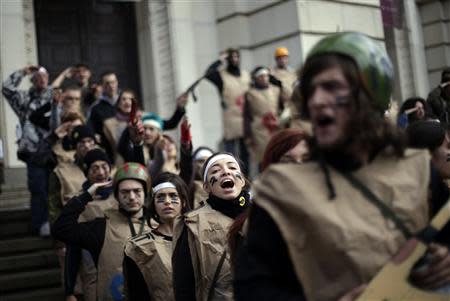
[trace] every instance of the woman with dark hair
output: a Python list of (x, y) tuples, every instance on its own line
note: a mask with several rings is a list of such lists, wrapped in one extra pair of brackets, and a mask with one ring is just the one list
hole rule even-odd
[(178, 175), (180, 172), (180, 164), (178, 158), (178, 152), (177, 147), (174, 140), (168, 135), (163, 134), (160, 138), (156, 143), (154, 147), (154, 158), (149, 161), (147, 165), (151, 176), (156, 177), (163, 172), (170, 172)]
[[(113, 156), (112, 161), (118, 166), (122, 164), (124, 160), (120, 154), (118, 153), (117, 148), (120, 138), (124, 131), (127, 127), (131, 110), (132, 110), (133, 102), (137, 102), (135, 93), (131, 90), (127, 89), (122, 91), (119, 96), (116, 105), (116, 115), (103, 121), (103, 131), (105, 135), (108, 145), (107, 149), (110, 149)], [(142, 113), (138, 110), (137, 115), (139, 119)]]
[(203, 187), (210, 194), (205, 205), (184, 215), (182, 220), (177, 223), (174, 230), (178, 239), (176, 240), (173, 257), (173, 268), (175, 299), (179, 301), (192, 300), (234, 300), (232, 286), (232, 276), (229, 251), (227, 247), (227, 236), (229, 228), (234, 219), (249, 207), (249, 194), (247, 188), (247, 184), (238, 162), (234, 156), (228, 153), (216, 153), (206, 161), (203, 170)]
[(136, 300), (167, 301), (174, 300), (172, 284), (172, 266), (171, 262), (172, 252), (173, 222), (178, 216), (185, 213), (189, 209), (187, 187), (183, 180), (178, 176), (169, 172), (165, 172), (160, 174), (154, 182), (152, 200), (149, 208), (150, 218), (154, 219), (159, 225), (150, 231), (128, 241), (125, 247), (124, 267), (125, 287), (125, 292), (128, 300)]
[(421, 120), (425, 120), (432, 119), (432, 114), (431, 110), (426, 102), (423, 98), (417, 97), (413, 97), (407, 99), (401, 106), (398, 114), (397, 123), (400, 128), (405, 128), (414, 122)]

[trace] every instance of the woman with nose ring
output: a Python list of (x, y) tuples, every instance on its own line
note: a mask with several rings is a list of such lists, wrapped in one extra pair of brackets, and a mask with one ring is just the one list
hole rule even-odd
[(152, 199), (149, 208), (150, 217), (158, 223), (157, 227), (143, 234), (128, 241), (125, 247), (124, 267), (125, 285), (125, 293), (128, 300), (148, 300), (169, 301), (174, 300), (172, 281), (172, 266), (171, 262), (172, 252), (172, 248), (173, 224), (176, 217), (187, 211), (188, 201), (188, 188), (182, 179), (178, 176), (168, 172), (164, 172), (159, 175), (154, 182)]
[(228, 244), (228, 231), (235, 218), (241, 214), (249, 205), (249, 194), (246, 186), (246, 182), (237, 159), (229, 153), (216, 153), (205, 162), (202, 175), (203, 187), (208, 194), (208, 198), (205, 205), (184, 215), (182, 219), (178, 219), (174, 229), (175, 245), (173, 257), (173, 264), (175, 300), (195, 300), (199, 301), (216, 300), (234, 300), (232, 286), (232, 277)]

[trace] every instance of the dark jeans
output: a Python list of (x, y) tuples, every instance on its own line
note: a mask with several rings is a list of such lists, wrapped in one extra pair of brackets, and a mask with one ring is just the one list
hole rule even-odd
[(243, 138), (240, 138), (236, 139), (224, 140), (224, 150), (227, 152), (234, 154), (237, 158), (241, 160), (242, 164), (243, 172), (245, 176), (249, 176), (249, 153), (246, 146)]
[(30, 192), (31, 196), (31, 214), (32, 230), (33, 234), (39, 234), (40, 226), (48, 220), (48, 184), (50, 172), (49, 168), (40, 167), (33, 163), (27, 161), (27, 178), (28, 188)]

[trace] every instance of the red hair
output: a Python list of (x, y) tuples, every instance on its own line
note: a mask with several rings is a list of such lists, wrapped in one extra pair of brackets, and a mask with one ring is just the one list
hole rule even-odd
[(289, 128), (290, 129), (285, 129), (272, 136), (265, 150), (263, 158), (261, 162), (260, 168), (261, 172), (265, 169), (271, 164), (279, 162), (282, 156), (291, 149), (295, 147), (299, 142), (305, 139), (309, 139), (309, 136), (303, 131), (299, 129)]

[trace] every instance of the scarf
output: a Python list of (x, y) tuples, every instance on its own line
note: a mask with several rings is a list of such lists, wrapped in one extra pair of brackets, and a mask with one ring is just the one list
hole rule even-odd
[(248, 191), (242, 191), (235, 199), (231, 200), (225, 200), (213, 195), (210, 193), (207, 201), (210, 206), (214, 209), (231, 218), (234, 219), (238, 216), (248, 208), (250, 204), (250, 196)]

